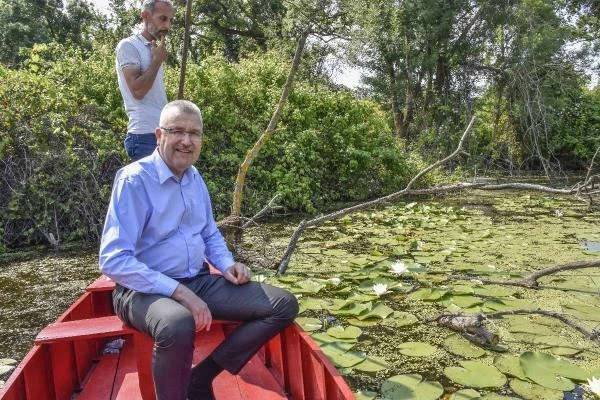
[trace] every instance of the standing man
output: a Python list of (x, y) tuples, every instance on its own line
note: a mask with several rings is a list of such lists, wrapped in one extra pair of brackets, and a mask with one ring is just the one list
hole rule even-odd
[(141, 11), (142, 24), (141, 31), (120, 41), (116, 48), (116, 66), (119, 88), (123, 98), (127, 115), (129, 120), (125, 142), (125, 149), (130, 159), (134, 161), (151, 154), (156, 147), (155, 130), (158, 125), (160, 112), (167, 102), (167, 98), (164, 83), (164, 69), (163, 64), (168, 55), (166, 47), (165, 37), (171, 26), (174, 15), (174, 8), (171, 0), (144, 0)]
[[(177, 100), (166, 105), (160, 116), (160, 125), (156, 129), (157, 147), (150, 156), (123, 167), (116, 175), (101, 242), (99, 258), (100, 270), (117, 284), (112, 296), (115, 313), (125, 322), (154, 339), (152, 370), (158, 400), (214, 400), (211, 384), (214, 378), (225, 369), (235, 375), (263, 344), (293, 321), (298, 311), (297, 299), (289, 292), (267, 284), (250, 281), (250, 270), (243, 264), (235, 261), (215, 223), (207, 188), (197, 169), (193, 165), (199, 158), (203, 135), (202, 117), (197, 105), (185, 100)], [(207, 358), (191, 369), (195, 332), (209, 329), (213, 319), (241, 321), (241, 325), (220, 344)], [(222, 275), (209, 275), (205, 260), (221, 271)]]

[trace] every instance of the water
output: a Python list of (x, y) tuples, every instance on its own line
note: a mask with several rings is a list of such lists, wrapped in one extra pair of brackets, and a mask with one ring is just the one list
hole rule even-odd
[[(37, 332), (48, 323), (52, 322), (76, 300), (84, 291), (86, 286), (99, 275), (96, 251), (92, 248), (80, 247), (59, 252), (39, 250), (0, 255), (0, 307), (2, 311), (0, 325), (0, 358), (22, 359), (32, 345)], [(0, 377), (3, 381), (6, 376)]]

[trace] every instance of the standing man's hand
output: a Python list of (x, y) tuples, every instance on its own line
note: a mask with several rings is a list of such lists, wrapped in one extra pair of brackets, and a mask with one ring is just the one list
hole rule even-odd
[(250, 281), (251, 272), (249, 268), (244, 264), (239, 262), (236, 262), (231, 266), (223, 273), (223, 277), (230, 282), (236, 285), (244, 284)]
[(192, 291), (183, 284), (179, 284), (171, 297), (187, 308), (191, 313), (194, 319), (196, 331), (209, 330), (212, 322), (212, 315), (206, 303)]
[(151, 50), (152, 57), (153, 61), (155, 60), (160, 64), (161, 64), (165, 61), (166, 61), (168, 54), (166, 46), (166, 36), (163, 34), (160, 39), (160, 44), (156, 45), (155, 41), (152, 42), (153, 46)]

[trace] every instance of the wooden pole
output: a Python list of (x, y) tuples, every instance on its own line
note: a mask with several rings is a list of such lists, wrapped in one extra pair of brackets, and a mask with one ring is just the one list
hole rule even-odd
[(186, 3), (185, 26), (183, 47), (182, 56), (181, 70), (180, 75), (178, 95), (178, 99), (183, 99), (185, 78), (187, 59), (190, 26), (191, 12), (192, 4), (192, 0), (187, 0)]

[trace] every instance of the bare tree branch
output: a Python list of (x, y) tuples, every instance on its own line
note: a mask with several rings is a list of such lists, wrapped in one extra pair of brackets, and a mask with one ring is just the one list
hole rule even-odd
[(284, 254), (279, 264), (278, 270), (278, 274), (283, 274), (286, 270), (292, 255), (297, 245), (298, 240), (305, 229), (309, 227), (318, 225), (330, 220), (336, 219), (348, 214), (358, 211), (363, 210), (382, 203), (388, 202), (397, 198), (405, 195), (410, 192), (413, 185), (417, 180), (427, 173), (454, 158), (462, 151), (464, 142), (476, 119), (475, 117), (472, 117), (459, 142), (455, 151), (447, 157), (432, 164), (415, 175), (404, 189), (386, 196), (340, 210), (308, 221), (303, 220), (296, 229)]

